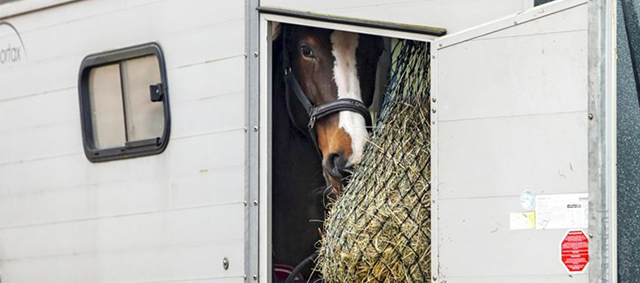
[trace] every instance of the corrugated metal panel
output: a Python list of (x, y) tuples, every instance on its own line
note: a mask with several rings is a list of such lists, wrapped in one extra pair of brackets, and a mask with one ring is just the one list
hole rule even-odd
[(434, 269), (438, 282), (505, 282), (588, 282), (586, 274), (568, 275), (560, 259), (560, 243), (568, 230), (510, 230), (510, 213), (525, 211), (520, 202), (520, 194), (529, 189), (535, 194), (587, 193), (588, 188), (587, 41), (587, 1), (564, 1), (555, 6), (534, 10), (443, 38), (435, 43), (434, 89), (435, 147), (434, 179), (437, 215), (435, 248), (437, 265)]
[[(244, 216), (245, 148), (244, 3), (198, 0), (138, 1), (105, 1), (82, 1), (8, 19), (19, 31), (29, 54), (22, 62), (0, 66), (0, 270), (3, 282), (242, 282), (244, 273)], [(162, 46), (166, 59), (173, 120), (171, 141), (166, 151), (160, 155), (95, 164), (86, 160), (82, 150), (77, 94), (78, 72), (82, 58), (88, 54), (149, 42), (156, 41)], [(222, 268), (222, 260), (226, 255), (230, 261), (229, 271)]]

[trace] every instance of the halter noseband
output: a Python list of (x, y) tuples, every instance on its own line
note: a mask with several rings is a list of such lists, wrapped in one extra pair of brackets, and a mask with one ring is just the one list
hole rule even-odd
[(356, 112), (364, 117), (367, 127), (371, 126), (372, 122), (368, 108), (359, 100), (347, 98), (341, 98), (331, 102), (317, 106), (314, 106), (304, 93), (296, 79), (290, 67), (285, 68), (285, 80), (289, 87), (291, 87), (296, 97), (305, 109), (309, 118), (308, 128), (311, 130), (315, 128), (315, 122), (329, 115), (337, 112), (346, 111)]
[(291, 121), (300, 131), (305, 132), (298, 127), (291, 110), (289, 99), (289, 88), (291, 88), (297, 99), (303, 106), (309, 118), (308, 125), (308, 131), (317, 149), (319, 150), (317, 139), (317, 133), (315, 130), (315, 123), (320, 120), (334, 113), (344, 111), (348, 111), (358, 113), (364, 118), (367, 128), (370, 129), (372, 124), (371, 116), (367, 106), (359, 100), (347, 98), (340, 98), (324, 104), (316, 106), (308, 99), (294, 75), (289, 63), (289, 59), (286, 44), (286, 31), (282, 29), (283, 43), (282, 51), (283, 55), (282, 61), (283, 63), (285, 86), (285, 100)]

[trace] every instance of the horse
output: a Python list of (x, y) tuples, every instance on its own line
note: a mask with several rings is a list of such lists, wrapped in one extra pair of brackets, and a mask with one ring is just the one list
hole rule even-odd
[[(319, 239), (325, 212), (325, 199), (328, 193), (338, 194), (342, 189), (352, 167), (360, 163), (368, 134), (367, 126), (371, 126), (371, 117), (367, 109), (373, 101), (378, 60), (384, 48), (382, 37), (301, 26), (280, 24), (274, 33), (272, 47), (272, 210), (273, 262), (295, 266), (316, 250), (315, 244)], [(307, 267), (305, 274), (311, 273)]]
[[(318, 149), (322, 160), (324, 179), (334, 192), (339, 193), (351, 168), (360, 162), (368, 135), (367, 126), (371, 128), (371, 118), (368, 108), (372, 104), (378, 60), (383, 50), (382, 37), (294, 25), (281, 25), (283, 61), (282, 65), (285, 88), (284, 94), (288, 113), (292, 121), (301, 132), (308, 128), (310, 136)], [(300, 103), (291, 102), (296, 100)]]

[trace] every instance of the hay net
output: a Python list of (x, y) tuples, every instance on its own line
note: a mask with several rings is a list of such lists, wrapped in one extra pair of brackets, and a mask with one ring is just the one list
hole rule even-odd
[(324, 281), (329, 283), (408, 282), (430, 282), (430, 170), (429, 61), (430, 57), (428, 43), (400, 40), (392, 50), (394, 58), (391, 68), (391, 78), (380, 115), (366, 149), (364, 158), (353, 174), (352, 179), (343, 192), (332, 204), (326, 220), (316, 269), (321, 273)]

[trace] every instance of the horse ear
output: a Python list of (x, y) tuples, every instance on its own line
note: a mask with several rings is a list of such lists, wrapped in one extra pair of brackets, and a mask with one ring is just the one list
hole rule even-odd
[(272, 24), (271, 37), (274, 41), (280, 36), (282, 29), (282, 24), (281, 24), (278, 22), (273, 22)]

